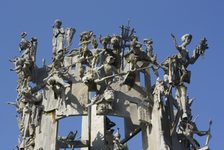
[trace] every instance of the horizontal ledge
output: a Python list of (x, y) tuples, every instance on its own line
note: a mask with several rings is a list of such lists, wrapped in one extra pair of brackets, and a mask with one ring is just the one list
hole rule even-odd
[(88, 147), (89, 143), (89, 141), (87, 140), (81, 140), (71, 141), (61, 140), (57, 140), (57, 147), (60, 148), (77, 148)]

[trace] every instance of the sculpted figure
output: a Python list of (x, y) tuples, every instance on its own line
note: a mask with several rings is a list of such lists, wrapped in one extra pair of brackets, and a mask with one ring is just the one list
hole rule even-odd
[(97, 107), (98, 113), (105, 113), (113, 109), (113, 102), (115, 97), (114, 90), (108, 87), (104, 92), (103, 94), (103, 98), (99, 101), (98, 100), (98, 105)]
[(93, 35), (93, 32), (91, 31), (84, 31), (86, 32), (81, 32), (80, 35), (80, 40), (79, 44), (80, 46), (84, 46), (87, 45), (91, 43), (91, 39)]
[(82, 46), (79, 48), (80, 52), (79, 57), (80, 55), (80, 61), (83, 63), (81, 64), (85, 64), (90, 65), (91, 63), (91, 61), (89, 57), (93, 56), (92, 55), (92, 53), (89, 49), (88, 46), (91, 42), (91, 40), (93, 33), (92, 31), (87, 31), (89, 32), (84, 32), (80, 33), (80, 41), (79, 46)]
[(53, 65), (52, 63), (51, 69), (48, 75), (49, 76), (44, 79), (44, 83), (50, 87), (53, 90), (54, 94), (54, 98), (58, 100), (58, 106), (64, 104), (66, 107), (65, 103), (65, 99), (66, 97), (65, 95), (65, 91), (67, 87), (70, 87), (69, 81), (70, 77), (68, 73), (68, 69), (65, 67), (64, 66), (64, 50), (62, 49), (60, 50), (59, 50), (53, 60)]
[(63, 28), (61, 27), (62, 23), (62, 21), (58, 19), (56, 20), (55, 21), (53, 27), (53, 37), (52, 41), (53, 49), (53, 56), (55, 56), (59, 50), (65, 49), (64, 48), (65, 32)]
[(64, 50), (62, 49), (63, 50), (59, 50), (56, 56), (54, 57), (52, 67), (51, 65), (51, 69), (47, 78), (44, 79), (45, 81), (49, 79), (51, 77), (57, 74), (58, 74), (57, 77), (60, 78), (62, 79), (60, 80), (67, 80), (67, 81), (71, 79), (71, 75), (68, 72), (68, 68), (71, 66), (65, 67), (64, 64)]
[(82, 82), (86, 84), (86, 85), (90, 87), (94, 87), (95, 85), (94, 80), (97, 79), (97, 75), (95, 74), (97, 74), (95, 69), (91, 68), (88, 68), (84, 73), (83, 77), (82, 78)]
[(79, 45), (86, 44), (84, 43), (91, 42), (91, 39), (93, 35), (93, 32), (91, 31), (83, 31), (85, 32), (81, 32), (80, 35), (80, 41)]
[[(199, 136), (204, 136), (209, 134), (209, 130), (207, 131), (202, 131), (198, 130), (198, 129), (195, 122), (191, 120), (182, 120), (180, 123), (179, 127), (180, 131), (180, 133), (182, 133), (187, 140), (187, 141), (184, 142), (188, 142), (187, 143), (187, 144), (192, 146), (192, 148), (198, 150), (196, 149), (200, 149), (200, 145), (196, 139), (193, 138), (194, 134), (197, 134)], [(182, 141), (183, 142), (185, 141), (184, 140), (183, 138)]]
[(26, 40), (27, 33), (26, 32), (22, 32), (21, 35), (21, 39), (19, 44), (20, 52), (22, 52), (22, 51), (27, 49), (29, 46), (29, 42), (30, 41)]
[(66, 108), (66, 102), (65, 104), (66, 96), (65, 91), (67, 87), (71, 86), (62, 79), (63, 78), (58, 77), (58, 76), (56, 73), (55, 75), (48, 79), (47, 83), (53, 91), (54, 93), (54, 98), (58, 100), (58, 107), (62, 105), (64, 105)]
[(122, 49), (121, 44), (121, 40), (122, 40), (120, 36), (114, 35), (111, 37), (111, 41), (110, 42), (112, 46), (112, 50), (115, 51), (113, 52), (119, 55), (121, 51), (121, 47)]
[(165, 73), (164, 74), (164, 81), (170, 84), (176, 88), (176, 99), (178, 103), (180, 109), (183, 112), (182, 119), (186, 119), (188, 118), (187, 109), (187, 88), (183, 81), (181, 81), (181, 73), (182, 73), (180, 68), (178, 67), (179, 63), (177, 56), (175, 55), (176, 56), (169, 57), (166, 61), (162, 63), (162, 67), (163, 67)]
[(34, 148), (35, 140), (35, 130), (37, 126), (40, 126), (41, 119), (43, 110), (44, 109), (42, 105), (42, 93), (36, 91), (40, 88), (38, 87), (30, 88), (32, 87), (28, 84), (27, 86), (20, 89), (20, 93), (18, 94), (16, 104), (18, 116), (17, 118), (19, 126), (21, 136), (20, 141), (19, 147), (22, 148), (26, 148), (31, 150)]
[(193, 117), (191, 111), (191, 106), (193, 102), (193, 99), (189, 99), (187, 96), (187, 108), (188, 118), (186, 119), (182, 119), (179, 123), (179, 133), (184, 136), (184, 138), (180, 140), (187, 142), (186, 143), (190, 145), (195, 149), (200, 149), (200, 145), (199, 143), (194, 137), (195, 134), (199, 136), (204, 136), (208, 135), (207, 136), (205, 144), (205, 147), (208, 146), (209, 140), (210, 142), (211, 135), (210, 130), (212, 122), (210, 119), (209, 125), (209, 129), (206, 131), (202, 131), (198, 129), (196, 124), (195, 121), (198, 118), (196, 117), (193, 121)]
[[(87, 146), (93, 148), (99, 144), (105, 145), (106, 149), (123, 150), (127, 149), (125, 143), (141, 131), (146, 139), (143, 139), (143, 145), (146, 149), (150, 146), (159, 145), (155, 147), (164, 150), (173, 149), (179, 146), (183, 149), (206, 149), (200, 147), (199, 143), (193, 138), (195, 134), (202, 136), (207, 135), (206, 144), (207, 147), (211, 137), (210, 130), (210, 126), (208, 131), (200, 131), (192, 119), (191, 106), (192, 102), (187, 96), (187, 83), (190, 83), (191, 72), (188, 70), (188, 66), (195, 63), (200, 56), (203, 55), (208, 47), (206, 39), (202, 39), (193, 51), (192, 57), (189, 55), (188, 46), (192, 39), (192, 34), (186, 34), (181, 37), (181, 44), (178, 43), (175, 36), (171, 34), (174, 45), (177, 50), (177, 54), (169, 57), (160, 65), (157, 62), (157, 57), (153, 51), (153, 39), (144, 39), (144, 43), (139, 42), (138, 37), (134, 35), (136, 31), (128, 26), (121, 26), (121, 31), (120, 35), (110, 35), (97, 37), (92, 31), (87, 31), (80, 33), (79, 47), (70, 51), (72, 43), (73, 37), (76, 31), (74, 28), (62, 28), (62, 20), (55, 20), (53, 27), (53, 36), (52, 40), (53, 52), (53, 62), (49, 65), (44, 65), (40, 68), (35, 65), (37, 45), (38, 43), (36, 38), (32, 38), (28, 41), (26, 32), (21, 33), (21, 39), (19, 45), (21, 56), (17, 57), (12, 61), (16, 67), (12, 70), (18, 74), (17, 101), (13, 103), (16, 107), (18, 114), (18, 120), (21, 137), (18, 149), (41, 150), (46, 149), (46, 145), (35, 145), (35, 142), (41, 144), (43, 132), (52, 131), (52, 135), (57, 134), (57, 125), (55, 121), (64, 117), (89, 114), (90, 120), (97, 121), (97, 116), (90, 114), (96, 111), (96, 115), (104, 115), (104, 119), (99, 118), (105, 129), (103, 132), (100, 128), (98, 133), (94, 131), (89, 131), (95, 127), (93, 123), (86, 131), (86, 135), (90, 132), (88, 139), (76, 140), (77, 132), (70, 131), (66, 137), (59, 137), (51, 142), (56, 142), (56, 149), (60, 149), (63, 147), (70, 147), (70, 148)], [(116, 124), (109, 119), (106, 115), (113, 115), (125, 118), (125, 138), (121, 140), (121, 136), (119, 130), (114, 134), (114, 127)], [(149, 71), (151, 67), (155, 74), (159, 78), (158, 69), (161, 68), (164, 70), (164, 81), (157, 78), (155, 85), (151, 86), (151, 77)], [(176, 101), (173, 97), (173, 88), (175, 88), (176, 95)], [(54, 126), (52, 129), (47, 127), (46, 122)], [(88, 97), (92, 97), (93, 92), (95, 95), (88, 104)], [(153, 145), (148, 144), (149, 140), (154, 141)], [(84, 105), (87, 107), (96, 106), (87, 110)], [(99, 43), (101, 43), (103, 48), (99, 48)], [(129, 88), (119, 87), (124, 85)], [(43, 102), (43, 96), (43, 92), (45, 97)], [(40, 120), (46, 121), (45, 124)]]
[(133, 37), (133, 38), (130, 45), (130, 51), (126, 54), (124, 56), (126, 59), (129, 64), (130, 62), (130, 69), (132, 70), (136, 68), (137, 62), (137, 61), (141, 60), (137, 57), (140, 55), (141, 51), (140, 49), (142, 45), (140, 44), (142, 43), (138, 42), (138, 38), (137, 37)]
[(98, 43), (96, 38), (96, 34), (95, 36), (94, 34), (91, 42), (93, 49), (97, 49), (98, 47)]
[(25, 60), (19, 57), (18, 57), (13, 60), (9, 60), (14, 63), (15, 67), (14, 69), (10, 69), (11, 71), (15, 71), (16, 72), (18, 77), (17, 86), (17, 92), (20, 94), (21, 89), (25, 87), (27, 87), (28, 83), (28, 80), (26, 80), (30, 78), (26, 78), (26, 75), (24, 71), (24, 64)]
[(114, 150), (122, 150), (122, 145), (120, 144), (120, 140), (121, 134), (120, 136), (119, 128), (118, 128), (116, 133), (114, 135), (114, 141), (113, 139), (114, 146)]
[(132, 51), (138, 53), (140, 49), (142, 46), (142, 44), (138, 41), (138, 37), (137, 36), (133, 36), (131, 42), (130, 46), (130, 50), (134, 50)]
[(121, 43), (122, 45), (122, 40), (120, 36), (114, 35), (111, 37), (111, 41), (110, 41), (112, 48), (110, 51), (110, 53), (108, 50), (105, 52), (108, 52), (108, 54), (114, 57), (115, 58), (114, 65), (117, 69), (119, 69), (121, 65), (122, 58), (121, 57), (121, 52), (122, 48)]
[(165, 81), (162, 81), (158, 78), (157, 78), (155, 86), (153, 93), (154, 99), (153, 97), (154, 101), (154, 105), (158, 107), (158, 109), (159, 109), (162, 98), (164, 96), (168, 95), (168, 88), (164, 82)]
[(190, 83), (191, 72), (187, 70), (187, 68), (190, 64), (194, 64), (197, 59), (198, 59), (200, 55), (204, 54), (205, 50), (208, 48), (205, 37), (195, 49), (191, 58), (189, 55), (189, 51), (188, 53), (187, 47), (190, 43), (192, 39), (192, 35), (190, 34), (186, 34), (181, 37), (182, 44), (180, 45), (177, 44), (175, 36), (171, 34), (172, 37), (176, 48), (178, 50), (178, 54), (168, 58), (165, 62), (162, 63), (163, 69), (164, 69), (166, 78), (168, 79), (170, 84), (174, 86), (176, 89), (176, 98), (182, 111), (183, 111), (183, 117), (182, 115), (183, 120), (188, 118), (187, 109), (187, 102), (186, 104), (187, 98), (187, 88), (185, 84), (186, 83)]
[(150, 62), (152, 65), (152, 69), (156, 76), (159, 77), (158, 68), (159, 68), (159, 64), (157, 62), (157, 58), (153, 51), (153, 45), (152, 47), (153, 42), (152, 39), (144, 39), (144, 44), (145, 42), (147, 56), (149, 57), (150, 61)]
[(98, 66), (101, 62), (100, 61), (100, 57), (101, 55), (104, 51), (100, 49), (96, 48), (97, 49), (92, 49), (92, 56), (89, 58), (91, 62), (91, 67), (93, 68), (97, 67), (97, 64)]
[(37, 46), (38, 42), (36, 37), (32, 37), (31, 39), (31, 43), (30, 41), (31, 45), (30, 52), (31, 58), (34, 64), (36, 60), (36, 56)]
[(93, 99), (86, 107), (88, 107), (92, 105), (97, 104), (97, 111), (99, 114), (102, 113), (106, 113), (111, 110), (113, 109), (113, 103), (115, 96), (114, 90), (109, 86), (108, 86), (104, 92), (103, 94), (99, 94), (95, 97)]
[(65, 37), (67, 44), (67, 48), (65, 49), (69, 50), (71, 46), (73, 37), (76, 31), (76, 29), (74, 28), (67, 28), (65, 33)]
[(114, 62), (114, 58), (112, 56), (108, 55), (105, 60), (104, 64), (99, 67), (93, 68), (87, 68), (82, 78), (82, 81), (90, 87), (93, 87), (97, 85), (95, 84), (103, 85), (101, 86), (105, 87), (104, 89), (110, 84), (112, 83), (114, 75), (118, 73), (116, 68), (113, 64)]
[(92, 59), (90, 60), (91, 62), (91, 66), (92, 68), (96, 67), (99, 63), (100, 58), (99, 60), (100, 54), (102, 54), (103, 51), (102, 50), (98, 48), (98, 44), (97, 40), (96, 35), (93, 35), (93, 37), (91, 41), (92, 47), (94, 49), (90, 50), (92, 51), (92, 56), (88, 59)]
[(142, 44), (139, 42), (137, 37), (135, 36), (134, 36), (131, 42), (130, 47), (130, 51), (126, 54), (124, 56), (129, 64), (130, 64), (130, 70), (135, 70), (133, 69), (139, 68), (145, 66), (147, 66), (150, 62), (151, 60), (150, 59), (145, 52), (141, 50)]
[(26, 70), (31, 70), (34, 66), (35, 61), (36, 57), (37, 41), (37, 39), (33, 37), (32, 39), (31, 37), (31, 40), (28, 44), (28, 45), (27, 49), (24, 50), (21, 56), (22, 60), (23, 58), (25, 62), (24, 63), (24, 68), (28, 69)]
[(121, 144), (120, 141), (121, 136), (120, 133), (119, 128), (118, 128), (116, 133), (114, 134), (113, 145), (113, 147), (114, 145), (113, 150), (127, 150), (127, 149), (126, 145)]
[(189, 64), (194, 64), (197, 59), (198, 59), (201, 54), (202, 56), (207, 48), (208, 50), (208, 46), (206, 42), (207, 42), (206, 38), (203, 38), (200, 42), (196, 47), (193, 52), (193, 54), (191, 58), (189, 55), (189, 51), (188, 53), (187, 46), (191, 43), (192, 37), (192, 35), (190, 34), (186, 34), (181, 37), (182, 44), (180, 45), (178, 45), (175, 37), (172, 33), (171, 35), (173, 39), (174, 44), (179, 53), (177, 55), (179, 62), (180, 60), (181, 66), (182, 71), (187, 71), (187, 68)]
[(58, 51), (57, 51), (56, 55), (53, 59), (53, 64), (51, 72), (55, 71), (59, 71), (60, 69), (64, 67), (64, 50), (62, 49)]
[(181, 37), (182, 44), (180, 45), (177, 44), (175, 36), (172, 34), (171, 34), (175, 46), (178, 51), (178, 54), (173, 57), (175, 57), (176, 65), (177, 70), (178, 68), (179, 74), (180, 75), (176, 75), (179, 79), (180, 81), (178, 82), (182, 83), (187, 82), (185, 83), (190, 83), (190, 71), (187, 70), (187, 68), (190, 64), (194, 64), (197, 59), (198, 59), (200, 55), (204, 54), (205, 50), (208, 49), (208, 46), (206, 42), (207, 41), (205, 38), (201, 40), (201, 41), (198, 46), (194, 49), (192, 57), (189, 56), (189, 51), (188, 53), (187, 47), (190, 43), (192, 39), (192, 35), (190, 34), (186, 34)]
[[(166, 97), (169, 93), (169, 90), (165, 83), (158, 78), (157, 78), (155, 86), (153, 93), (153, 98), (154, 102), (153, 107), (153, 113), (154, 117), (152, 117), (152, 119), (153, 121), (158, 123), (156, 127), (154, 128), (156, 129), (158, 133), (164, 133), (164, 127), (162, 125), (162, 121), (164, 117), (164, 112), (163, 114), (165, 102), (164, 101), (165, 95)], [(159, 148), (165, 150), (169, 150), (169, 146), (166, 144), (165, 139), (163, 134), (159, 134), (160, 141), (157, 143), (160, 144), (157, 148)]]
[(15, 71), (16, 72), (18, 76), (17, 87), (17, 91), (19, 94), (19, 95), (21, 94), (21, 90), (28, 87), (29, 85), (29, 83), (32, 79), (33, 71), (35, 68), (36, 51), (37, 47), (37, 39), (33, 37), (32, 39), (31, 37), (31, 41), (26, 40), (25, 36), (26, 37), (27, 34), (24, 31), (21, 35), (21, 40), (19, 45), (20, 47), (20, 52), (22, 52), (21, 56), (19, 57), (17, 57), (12, 60), (9, 61), (13, 63), (14, 63), (15, 67), (14, 69), (10, 69), (11, 71)]
[(106, 116), (105, 117), (105, 124), (106, 128), (105, 135), (105, 140), (108, 146), (107, 148), (111, 150), (113, 149), (113, 143), (114, 137), (113, 133), (114, 131), (113, 127), (117, 125)]
[(109, 49), (110, 48), (111, 36), (107, 35), (109, 36), (104, 37), (103, 38), (101, 34), (99, 38), (100, 40), (101, 45), (102, 44), (104, 49)]
[(107, 85), (111, 83), (113, 79), (111, 78), (106, 78), (112, 76), (113, 76), (113, 75), (118, 73), (117, 68), (113, 65), (114, 61), (114, 58), (112, 56), (108, 55), (106, 58), (105, 63), (98, 68), (97, 69), (98, 71), (102, 71), (101, 72), (100, 76), (102, 76), (102, 78), (96, 80), (95, 82), (100, 82), (105, 81), (105, 82)]
[(20, 148), (24, 148), (26, 145), (26, 141), (27, 137), (31, 136), (30, 135), (29, 130), (29, 126), (32, 125), (28, 122), (30, 121), (31, 110), (29, 106), (29, 103), (27, 102), (26, 101), (25, 106), (23, 109), (22, 115), (20, 121), (19, 119), (19, 124), (21, 136), (21, 139)]
[[(103, 54), (99, 56), (101, 56), (101, 61), (108, 61), (106, 60), (108, 56), (110, 56), (114, 58), (113, 63), (110, 63), (118, 69), (120, 68), (121, 60), (120, 51), (121, 53), (121, 40), (120, 36), (115, 36), (117, 35), (110, 36), (108, 35), (104, 37), (103, 38), (101, 34), (99, 38), (100, 39), (100, 43), (101, 43), (103, 47), (104, 48), (99, 51), (99, 54)], [(112, 49), (111, 47), (112, 44)]]
[(144, 39), (145, 47), (146, 45), (146, 50), (147, 54), (151, 60), (152, 63), (156, 63), (156, 55), (154, 55), (153, 50), (153, 45), (152, 47), (153, 42), (152, 39)]

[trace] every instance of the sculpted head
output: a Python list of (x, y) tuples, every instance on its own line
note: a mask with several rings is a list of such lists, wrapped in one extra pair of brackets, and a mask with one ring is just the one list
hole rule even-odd
[(186, 34), (182, 36), (181, 39), (181, 40), (183, 44), (183, 46), (185, 46), (189, 45), (192, 39), (192, 35), (190, 34)]
[(54, 23), (54, 26), (52, 27), (59, 28), (60, 28), (62, 24), (62, 21), (60, 19), (56, 19)]

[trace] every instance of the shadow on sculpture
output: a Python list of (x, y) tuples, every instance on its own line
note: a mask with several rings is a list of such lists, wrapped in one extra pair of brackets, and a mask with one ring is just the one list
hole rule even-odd
[[(191, 149), (202, 150), (209, 149), (208, 145), (211, 137), (210, 127), (212, 123), (210, 120), (208, 131), (200, 131), (192, 118), (191, 107), (192, 101), (188, 96), (187, 84), (189, 84), (192, 76), (188, 66), (195, 63), (200, 56), (204, 55), (208, 47), (206, 38), (202, 39), (193, 51), (192, 57), (186, 47), (192, 42), (192, 34), (184, 34), (181, 38), (181, 43), (179, 46), (175, 36), (171, 34), (174, 45), (178, 53), (167, 58), (161, 64), (157, 60), (157, 55), (154, 54), (153, 44), (153, 40), (149, 38), (144, 39), (142, 43), (136, 34), (134, 29), (129, 26), (122, 25), (120, 34), (116, 34), (98, 37), (93, 31), (83, 31), (80, 35), (78, 48), (72, 48), (72, 44), (73, 38), (76, 32), (75, 28), (62, 28), (62, 20), (55, 20), (53, 27), (52, 50), (52, 64), (46, 65), (43, 61), (43, 66), (39, 68), (36, 64), (37, 38), (33, 37), (28, 41), (26, 32), (21, 33), (21, 39), (19, 46), (21, 55), (10, 60), (15, 66), (12, 70), (18, 74), (17, 91), (18, 95), (15, 103), (8, 103), (15, 105), (18, 113), (18, 121), (20, 132), (20, 136), (18, 146), (18, 150), (51, 149), (85, 147), (93, 149), (103, 149), (122, 150), (127, 149), (126, 143), (141, 131), (143, 139), (143, 149), (171, 149), (175, 150), (180, 149)], [(81, 116), (86, 117), (88, 121), (83, 121), (83, 135), (86, 139), (78, 141), (74, 140), (75, 132), (70, 132), (68, 136), (57, 139), (57, 128), (59, 119), (70, 116)], [(123, 117), (125, 124), (125, 139), (120, 140), (120, 134), (119, 130), (114, 134), (114, 129), (111, 128), (117, 126), (107, 119), (107, 115)], [(200, 145), (194, 137), (195, 134), (202, 136), (207, 136), (206, 143), (204, 147)], [(152, 86), (151, 79), (153, 75), (157, 78), (156, 83)], [(97, 93), (94, 97), (88, 97), (91, 92)], [(44, 144), (49, 137), (53, 137), (48, 144)], [(163, 73), (163, 79), (159, 78), (160, 69)], [(96, 121), (95, 126), (91, 126), (91, 121)], [(105, 129), (106, 130), (98, 129), (97, 124)], [(140, 85), (144, 82), (145, 86)]]

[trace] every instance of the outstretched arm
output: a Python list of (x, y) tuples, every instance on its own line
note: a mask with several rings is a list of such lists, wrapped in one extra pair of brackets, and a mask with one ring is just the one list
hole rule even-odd
[(171, 35), (174, 45), (179, 52), (180, 47), (179, 49), (179, 47), (176, 40), (176, 38), (171, 32)]
[(207, 48), (208, 50), (208, 46), (206, 38), (203, 38), (200, 42), (196, 47), (193, 52), (193, 54), (191, 58), (190, 59), (190, 64), (194, 64), (199, 57), (200, 56), (204, 54), (206, 50)]

